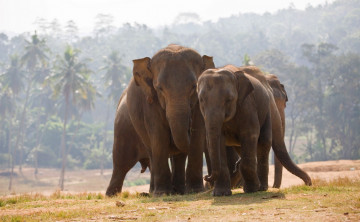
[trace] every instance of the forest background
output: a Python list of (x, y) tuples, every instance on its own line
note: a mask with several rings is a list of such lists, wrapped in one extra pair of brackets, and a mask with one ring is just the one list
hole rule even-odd
[(360, 158), (360, 0), (338, 0), (331, 3), (299, 10), (290, 6), (271, 14), (240, 13), (217, 21), (201, 21), (196, 13), (180, 13), (171, 25), (157, 28), (150, 28), (142, 24), (128, 23), (117, 26), (112, 15), (98, 13), (92, 34), (81, 36), (75, 22), (71, 20), (61, 25), (58, 20), (48, 21), (40, 18), (36, 20), (37, 28), (35, 32), (12, 35), (0, 34), (0, 170), (9, 171), (10, 178), (15, 167), (33, 167), (35, 176), (40, 168), (61, 168), (60, 183), (64, 178), (65, 169), (103, 169), (112, 167), (113, 122), (117, 103), (132, 76), (132, 60), (152, 55), (160, 49), (172, 43), (180, 44), (195, 49), (201, 54), (213, 56), (216, 67), (228, 64), (241, 65), (253, 64), (259, 67), (266, 73), (276, 74), (285, 86), (289, 99), (286, 110), (286, 142), (288, 150), (294, 161), (298, 163), (317, 161)]

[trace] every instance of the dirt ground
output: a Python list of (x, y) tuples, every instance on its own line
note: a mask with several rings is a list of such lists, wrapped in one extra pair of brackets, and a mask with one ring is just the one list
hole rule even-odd
[[(360, 160), (336, 160), (338, 161), (315, 162), (311, 162), (297, 165), (306, 171), (312, 179), (313, 178), (331, 180), (340, 177), (360, 177)], [(287, 188), (295, 185), (299, 185), (304, 184), (302, 180), (296, 176), (292, 174), (284, 168), (283, 172), (283, 176), (281, 188)], [(128, 187), (124, 189), (133, 192), (147, 192), (149, 188), (148, 184), (142, 186)], [(269, 185), (272, 186), (274, 179), (274, 166), (271, 164), (269, 172)]]
[[(14, 180), (13, 189), (12, 191), (8, 191), (9, 178), (5, 175), (7, 171), (0, 171), (0, 195), (18, 194), (27, 193), (32, 193), (53, 194), (57, 189), (58, 180), (60, 173), (58, 169), (39, 169), (39, 173), (36, 180), (34, 176), (32, 168), (24, 168), (22, 177), (16, 168), (16, 172), (17, 175)], [(106, 169), (102, 175), (100, 175), (100, 170), (70, 170), (66, 172), (65, 188), (65, 192), (75, 193), (80, 192), (96, 192), (105, 193), (106, 188), (110, 180), (112, 170)], [(312, 162), (298, 165), (307, 172), (311, 178), (327, 179), (328, 180), (340, 177), (360, 177), (360, 160), (337, 160), (339, 161)], [(295, 185), (299, 185), (303, 184), (303, 181), (290, 173), (284, 168), (283, 175), (282, 184), (281, 188), (286, 188)], [(150, 176), (148, 171), (142, 174), (140, 172), (140, 168), (133, 168), (128, 174), (126, 178), (127, 181), (135, 181), (141, 179), (148, 179)], [(149, 185), (142, 185), (140, 186), (124, 187), (123, 191), (129, 191), (130, 193), (139, 192), (147, 192), (149, 188)], [(270, 165), (269, 180), (270, 187), (273, 183), (274, 167)], [(206, 170), (204, 168), (204, 174), (206, 174)]]

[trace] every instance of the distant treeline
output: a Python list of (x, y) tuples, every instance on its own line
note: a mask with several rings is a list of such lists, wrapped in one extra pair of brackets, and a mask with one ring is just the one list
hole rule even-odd
[(0, 32), (0, 163), (2, 169), (24, 164), (36, 167), (59, 167), (64, 164), (69, 167), (94, 168), (110, 168), (112, 164), (113, 119), (118, 99), (132, 76), (132, 60), (147, 56), (151, 57), (155, 52), (171, 43), (175, 43), (193, 48), (200, 53), (213, 56), (216, 66), (254, 64), (258, 66), (266, 73), (276, 74), (285, 86), (289, 99), (286, 110), (286, 126), (287, 146), (291, 155), (297, 162), (342, 159), (360, 159), (360, 0), (339, 0), (330, 4), (299, 10), (289, 7), (274, 14), (266, 13), (261, 15), (249, 13), (236, 15), (213, 22), (200, 22), (197, 16), (187, 13), (179, 16), (175, 23), (166, 27), (153, 29), (141, 24), (125, 24), (118, 26), (114, 24), (112, 15), (97, 15), (93, 33), (87, 36), (80, 36), (77, 24), (71, 21), (62, 26), (56, 19), (50, 22), (40, 18), (36, 22), (38, 29), (34, 32), (20, 34), (10, 37)]

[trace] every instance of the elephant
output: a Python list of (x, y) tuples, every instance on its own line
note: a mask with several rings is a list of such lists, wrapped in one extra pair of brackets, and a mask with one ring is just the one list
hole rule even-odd
[(149, 156), (146, 148), (137, 134), (133, 126), (130, 118), (129, 111), (127, 105), (127, 90), (126, 88), (121, 96), (117, 107), (115, 120), (114, 123), (114, 130), (113, 155), (113, 171), (111, 179), (108, 187), (106, 191), (106, 196), (112, 196), (122, 191), (123, 182), (128, 171), (135, 166), (135, 164), (139, 161), (142, 167), (141, 172), (145, 172), (145, 171), (148, 166), (151, 172)]
[[(140, 59), (133, 60), (133, 76), (126, 90), (126, 94), (121, 99), (116, 115), (114, 130), (113, 159), (114, 168), (112, 177), (106, 193), (110, 196), (121, 191), (122, 183), (124, 178), (123, 174), (128, 171), (122, 169), (121, 160), (133, 158), (132, 163), (127, 165), (129, 169), (138, 161), (146, 162), (143, 157), (146, 153), (150, 161), (151, 177), (150, 191), (156, 196), (173, 193), (198, 192), (203, 191), (202, 166), (202, 155), (205, 145), (205, 130), (203, 118), (200, 112), (196, 91), (196, 84), (199, 76), (206, 69), (215, 67), (211, 56), (200, 56), (195, 50), (177, 45), (172, 44), (160, 50), (151, 58), (147, 57)], [(134, 143), (127, 144), (129, 137), (117, 134), (115, 131), (127, 130), (117, 119), (125, 118), (124, 113), (128, 115), (132, 127), (127, 134), (136, 134)], [(134, 155), (120, 156), (125, 150), (133, 149)], [(169, 169), (168, 157), (171, 157), (172, 173)], [(188, 163), (185, 172), (185, 163), (187, 157)], [(140, 147), (134, 149), (131, 147)]]
[[(272, 74), (263, 74), (265, 77), (272, 90), (273, 98), (274, 96), (276, 106), (280, 115), (282, 124), (283, 136), (285, 136), (285, 111), (286, 103), (288, 100), (287, 93), (284, 86), (280, 81), (276, 75)], [(231, 147), (227, 147), (227, 158), (228, 166), (231, 178), (231, 187), (235, 188), (242, 184), (242, 178), (239, 169), (234, 168), (239, 157), (235, 150)], [(275, 170), (273, 188), (280, 188), (281, 184), (282, 176), (282, 166), (280, 162), (274, 154), (274, 162)], [(247, 66), (243, 67), (237, 67), (241, 70), (245, 72), (250, 75), (254, 73), (262, 73), (261, 70), (254, 66)]]
[(221, 68), (213, 69), (209, 69), (202, 73), (197, 84), (197, 88), (200, 110), (204, 118), (205, 123), (207, 147), (211, 163), (211, 174), (204, 177), (207, 182), (214, 182), (213, 196), (231, 195), (230, 179), (229, 170), (227, 166), (226, 151), (225, 146), (234, 146), (241, 159), (239, 164), (240, 170), (244, 180), (244, 192), (249, 192), (264, 191), (268, 189), (268, 163), (270, 147), (273, 147), (274, 152), (283, 166), (292, 173), (299, 177), (308, 185), (312, 185), (311, 178), (306, 173), (293, 163), (286, 149), (282, 127), (281, 118), (275, 103), (271, 88), (264, 76), (256, 73), (250, 75), (236, 67), (231, 65), (228, 65)]

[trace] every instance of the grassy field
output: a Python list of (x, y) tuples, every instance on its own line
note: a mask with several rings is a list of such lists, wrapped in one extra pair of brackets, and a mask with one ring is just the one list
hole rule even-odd
[(315, 179), (313, 187), (301, 186), (294, 186), (284, 189), (271, 189), (266, 192), (259, 192), (251, 194), (244, 194), (242, 189), (233, 190), (233, 195), (229, 197), (211, 197), (211, 191), (198, 194), (180, 196), (144, 197), (139, 193), (124, 192), (119, 196), (112, 198), (106, 197), (101, 193), (64, 194), (58, 191), (48, 196), (41, 194), (25, 194), (0, 198), (0, 221), (37, 221), (41, 220), (50, 221), (157, 221), (277, 221), (281, 220), (286, 221), (360, 221), (360, 177), (352, 178), (345, 177), (334, 179), (330, 181)]

